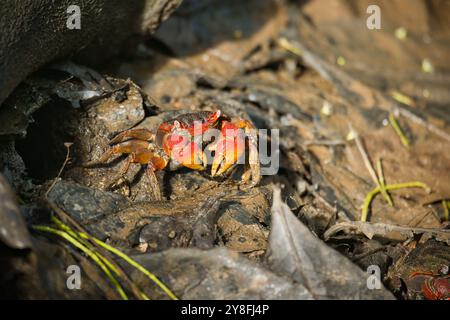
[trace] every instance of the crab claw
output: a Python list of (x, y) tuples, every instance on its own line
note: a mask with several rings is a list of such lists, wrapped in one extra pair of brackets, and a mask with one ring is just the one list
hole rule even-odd
[(207, 164), (207, 160), (205, 155), (202, 150), (201, 145), (191, 141), (187, 143), (179, 143), (175, 145), (171, 148), (171, 158), (175, 160), (185, 167), (195, 170), (204, 170)]
[(211, 175), (213, 176), (220, 175), (226, 172), (231, 167), (238, 162), (239, 159), (244, 155), (245, 151), (245, 135), (243, 130), (236, 127), (233, 123), (229, 122), (225, 122), (222, 127), (221, 133), (217, 142), (215, 146), (215, 154), (212, 165), (211, 170)]
[(191, 169), (196, 170), (204, 170), (207, 164), (207, 160), (205, 155), (202, 150), (201, 146), (194, 142), (190, 142), (185, 146), (181, 149), (177, 150), (178, 149), (172, 149), (174, 159), (184, 166)]

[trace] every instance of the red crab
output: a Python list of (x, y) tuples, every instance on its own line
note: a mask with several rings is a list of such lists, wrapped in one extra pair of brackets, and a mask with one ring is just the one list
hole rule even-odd
[[(153, 172), (167, 168), (174, 170), (183, 166), (195, 170), (206, 170), (209, 161), (205, 153), (207, 150), (215, 153), (211, 164), (211, 176), (218, 176), (226, 173), (240, 161), (244, 158), (248, 149), (248, 154), (242, 179), (245, 183), (250, 181), (249, 186), (255, 186), (260, 181), (260, 167), (256, 136), (253, 125), (247, 120), (239, 118), (232, 118), (223, 114), (221, 110), (216, 111), (203, 111), (192, 113), (185, 113), (163, 122), (158, 126), (156, 133), (144, 128), (135, 128), (121, 132), (110, 141), (111, 147), (97, 160), (85, 165), (90, 166), (105, 163), (114, 155), (121, 154), (129, 154), (120, 172), (121, 177), (127, 172), (130, 164), (135, 163), (147, 166), (146, 172), (156, 199), (161, 199), (161, 195), (156, 177)], [(217, 129), (216, 138), (212, 139), (211, 129)]]
[(414, 281), (415, 284), (420, 286), (420, 290), (424, 297), (428, 300), (450, 300), (450, 275), (440, 272), (436, 274), (432, 272), (414, 272), (409, 277), (410, 281)]

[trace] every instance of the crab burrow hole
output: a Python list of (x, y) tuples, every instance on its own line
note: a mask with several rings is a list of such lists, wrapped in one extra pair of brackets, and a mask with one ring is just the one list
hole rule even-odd
[(36, 183), (42, 183), (49, 179), (55, 178), (66, 156), (66, 148), (63, 143), (73, 141), (72, 129), (76, 122), (77, 112), (67, 101), (56, 99), (37, 110), (32, 116), (32, 120), (27, 129), (27, 133), (25, 138), (16, 140), (16, 150), (23, 160), (27, 170), (27, 175)]

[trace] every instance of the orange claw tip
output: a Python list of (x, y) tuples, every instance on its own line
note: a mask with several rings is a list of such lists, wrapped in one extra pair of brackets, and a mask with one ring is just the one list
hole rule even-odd
[(230, 135), (227, 136), (221, 135), (215, 149), (215, 154), (212, 165), (211, 170), (211, 176), (221, 175), (230, 169), (245, 152), (245, 141), (239, 134), (234, 136)]
[(234, 163), (226, 163), (218, 162), (214, 161), (211, 168), (211, 176), (219, 176), (221, 175), (229, 169)]
[(211, 168), (211, 176), (221, 175), (226, 172), (235, 164), (242, 154), (243, 150), (242, 151), (234, 148), (234, 142), (231, 148), (226, 148), (223, 152), (219, 152), (216, 149), (216, 154), (213, 161)]
[(206, 168), (202, 165), (188, 164), (184, 164), (182, 165), (190, 169), (198, 171), (202, 171)]

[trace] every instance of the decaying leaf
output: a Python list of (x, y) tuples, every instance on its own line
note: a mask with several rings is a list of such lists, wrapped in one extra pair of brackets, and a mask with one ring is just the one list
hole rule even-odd
[(381, 223), (372, 223), (356, 221), (349, 221), (345, 222), (342, 222), (335, 225), (330, 228), (324, 233), (324, 237), (326, 240), (330, 238), (335, 234), (342, 231), (347, 233), (351, 232), (364, 234), (367, 238), (371, 239), (375, 236), (378, 236), (389, 239), (396, 239), (405, 241), (410, 238), (411, 238), (416, 234), (425, 234), (436, 237), (437, 240), (445, 242), (448, 244), (450, 243), (450, 230), (441, 229), (423, 228), (403, 226)]
[(269, 237), (269, 249), (267, 260), (272, 270), (279, 274), (292, 277), (294, 281), (305, 286), (316, 299), (390, 299), (394, 297), (386, 289), (374, 290), (369, 290), (367, 286), (367, 275), (349, 260), (314, 236), (307, 227), (302, 224), (281, 199), (281, 190), (275, 186), (272, 210), (272, 220), (271, 233)]
[[(164, 282), (180, 299), (312, 299), (311, 294), (300, 284), (295, 284), (283, 277), (277, 275), (251, 261), (237, 253), (225, 248), (218, 248), (209, 250), (187, 249), (172, 249), (156, 254), (148, 254), (132, 257), (139, 263), (156, 274), (160, 280)], [(158, 289), (148, 284), (148, 279), (142, 274), (135, 270), (129, 270), (130, 277), (141, 287), (145, 289), (147, 294), (153, 298), (166, 298), (163, 292), (159, 292)]]

